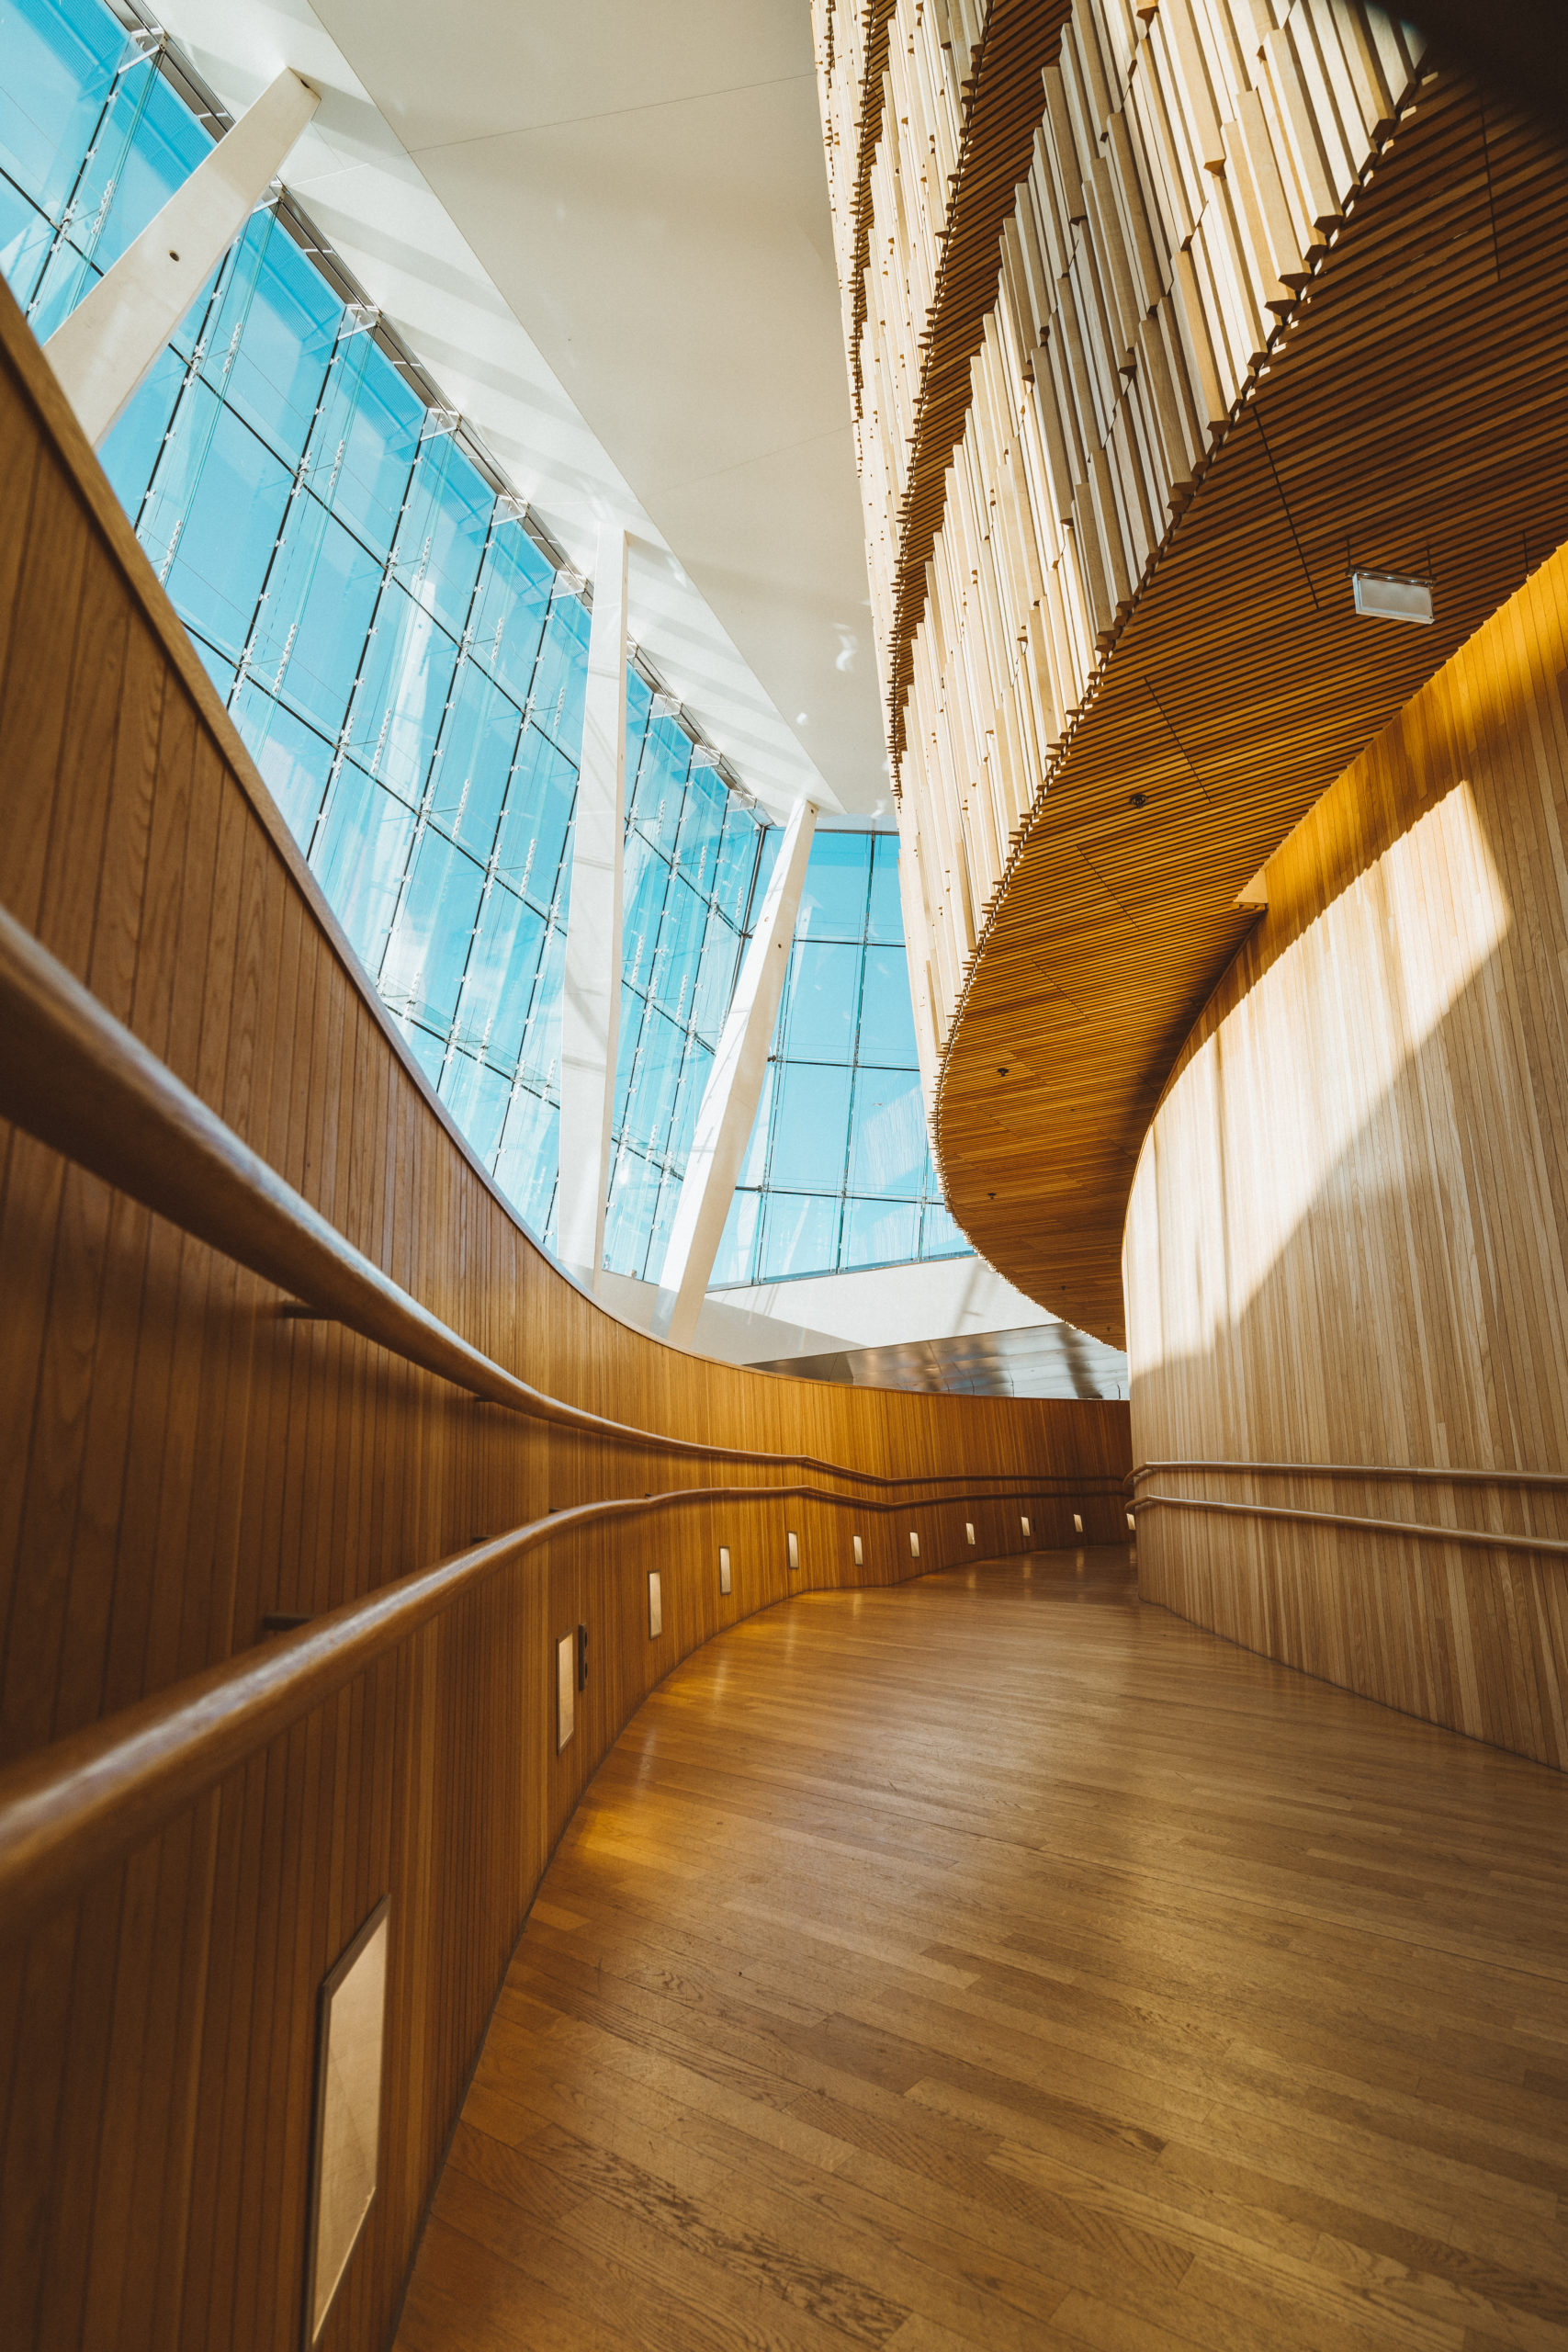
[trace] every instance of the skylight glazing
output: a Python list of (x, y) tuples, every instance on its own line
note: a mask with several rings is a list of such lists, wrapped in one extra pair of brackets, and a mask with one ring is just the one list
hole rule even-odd
[[(586, 605), (459, 438), (373, 331), (375, 315), (337, 292), (275, 210), (253, 217), (101, 449), (105, 469), (257, 764), (380, 995), (474, 1149), (533, 1230), (553, 1244), (558, 1142), (560, 1001), (589, 621)], [(939, 1207), (919, 1113), (892, 837), (824, 833), (817, 842), (766, 1094), (717, 1280), (834, 1269), (965, 1249)], [(629, 675), (623, 1000), (605, 1263), (656, 1281), (711, 1058), (780, 834), (752, 817), (635, 670)], [(44, 340), (209, 150), (210, 132), (102, 0), (0, 0), (0, 266)]]

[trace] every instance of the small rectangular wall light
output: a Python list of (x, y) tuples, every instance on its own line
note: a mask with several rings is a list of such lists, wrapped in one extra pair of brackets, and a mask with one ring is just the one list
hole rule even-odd
[(1130, 1511), (1126, 1513), (1127, 1527), (1130, 1532), (1135, 1532), (1135, 1521), (1134, 1514)]
[(719, 1551), (719, 1589), (722, 1597), (731, 1594), (731, 1566), (730, 1553), (728, 1547), (720, 1546)]
[(574, 1724), (576, 1677), (575, 1637), (569, 1634), (561, 1636), (557, 1645), (557, 1663), (558, 1755), (573, 1736)]
[(649, 1572), (648, 1587), (649, 1634), (650, 1638), (660, 1637), (662, 1630), (661, 1578), (659, 1571)]
[(863, 1565), (863, 1540), (861, 1536), (857, 1534), (852, 1537), (853, 1557), (854, 1564), (858, 1566)]
[(976, 1534), (975, 1523), (965, 1521), (966, 1541), (968, 1545), (974, 1547), (976, 1544)]
[(317, 2342), (377, 2190), (382, 2073), (389, 1900), (383, 1896), (323, 1982), (320, 1998), (309, 2238), (305, 2273), (307, 2343)]
[(909, 1533), (909, 1548), (911, 1556), (917, 1558), (920, 1557), (920, 1549), (919, 1537), (917, 1531), (911, 1530)]
[(1032, 1541), (1032, 1530), (1030, 1518), (1026, 1515), (1021, 1515), (1021, 1526), (1023, 1538), (1027, 1541)]
[(1355, 570), (1351, 575), (1355, 610), (1358, 614), (1425, 626), (1432, 626), (1434, 618), (1432, 586), (1428, 579), (1372, 570)]
[(1077, 1513), (1073, 1513), (1073, 1523), (1075, 1532), (1080, 1535), (1083, 1533), (1083, 1522), (1081, 1515)]
[(800, 1565), (798, 1539), (795, 1532), (792, 1530), (787, 1532), (787, 1566), (792, 1570), (797, 1570)]

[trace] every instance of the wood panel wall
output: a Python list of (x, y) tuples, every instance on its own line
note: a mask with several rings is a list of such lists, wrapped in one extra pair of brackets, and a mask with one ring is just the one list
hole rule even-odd
[[(1133, 1423), (1137, 1461), (1369, 1465), (1559, 1474), (1568, 1467), (1568, 548), (1545, 562), (1359, 758), (1267, 864), (1268, 907), (1182, 1051), (1138, 1162), (1125, 1238)], [(1568, 1561), (1165, 1508), (1138, 1520), (1143, 1594), (1254, 1648), (1395, 1706), (1559, 1767), (1568, 1767)], [(1497, 1486), (1162, 1471), (1143, 1490), (1568, 1539), (1568, 1494)]]
[[(766, 1494), (791, 1468), (715, 1464), (579, 1438), (475, 1401), (289, 1302), (23, 1135), (0, 1126), (0, 1757), (19, 1757), (257, 1642), (267, 1611), (316, 1614), (493, 1533), (585, 1498), (750, 1482), (756, 1498), (682, 1505), (625, 1528), (577, 1533), (492, 1580), (266, 1749), (21, 1946), (0, 1939), (0, 2330), (8, 2344), (262, 2347), (298, 2340), (316, 1987), (378, 1897), (391, 1894), (391, 1981), (381, 2192), (324, 2339), (338, 2347), (387, 2342), (419, 2222), (496, 1987), (542, 1866), (588, 1774), (648, 1688), (699, 1640), (792, 1589), (910, 1574), (909, 1527), (927, 1566), (954, 1556), (973, 1519), (984, 1552), (1021, 1547), (1021, 1510), (1043, 1538), (1121, 1532), (1126, 1409), (863, 1392), (738, 1371), (666, 1350), (601, 1313), (537, 1254), (460, 1141), (362, 978), (4, 288), (0, 296), (0, 901), (368, 1257), (478, 1346), (548, 1393), (657, 1431), (835, 1461), (918, 1481), (893, 1513), (866, 1502), (788, 1502)], [(555, 1756), (553, 1642), (586, 1623), (592, 1668), (572, 1745)], [(664, 1635), (647, 1635), (646, 1571), (664, 1577)], [(734, 1592), (717, 1593), (718, 1544), (733, 1551)], [(801, 1534), (800, 1574), (784, 1566), (788, 1527)]]

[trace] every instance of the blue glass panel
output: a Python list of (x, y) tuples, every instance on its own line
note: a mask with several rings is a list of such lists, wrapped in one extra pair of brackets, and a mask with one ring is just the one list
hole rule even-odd
[[(0, 270), (19, 305), (25, 310), (39, 267), (47, 253), (52, 233), (49, 220), (5, 176), (0, 174)], [(4, 0), (0, 0), (0, 24), (5, 15)]]
[(234, 684), (235, 667), (192, 630), (192, 640), (196, 650), (218, 691), (220, 699), (226, 703)]
[(840, 1203), (835, 1198), (802, 1196), (770, 1191), (766, 1195), (757, 1279), (768, 1281), (830, 1271), (836, 1266)]
[(519, 1061), (519, 1070), (544, 1091), (555, 1087), (560, 1048), (560, 1001), (563, 983), (566, 934), (564, 929), (552, 925), (545, 934), (535, 989), (531, 999)]
[(333, 908), (362, 961), (371, 972), (378, 970), (402, 880), (415, 820), (412, 812), (351, 763), (344, 763), (331, 790), (310, 859)]
[(75, 192), (71, 242), (58, 248), (35, 292), (31, 315), (36, 334), (45, 342), (100, 274), (109, 268), (210, 149), (211, 140), (167, 84), (145, 62), (133, 66), (118, 85)]
[(379, 590), (380, 570), (360, 544), (306, 492), (293, 498), (257, 623), (250, 667), (265, 690), (285, 698), (334, 740), (342, 728)]
[(640, 832), (633, 831), (626, 843), (623, 870), (623, 971), (630, 984), (647, 989), (650, 984), (671, 869)]
[(425, 438), (418, 455), (397, 542), (394, 560), (397, 578), (423, 608), (433, 615), (457, 638), (467, 628), (472, 594), (485, 546), (495, 497), (447, 433)]
[(692, 1027), (712, 1045), (716, 1043), (733, 996), (741, 947), (739, 934), (731, 929), (720, 914), (711, 915), (705, 934), (695, 1001), (692, 1012)]
[(159, 458), (184, 381), (185, 367), (176, 352), (166, 346), (101, 446), (97, 454), (125, 512), (135, 521)]
[(713, 1067), (713, 1055), (698, 1039), (690, 1039), (682, 1069), (679, 1090), (663, 1157), (671, 1169), (680, 1173), (686, 1167), (700, 1106)]
[(733, 1195), (710, 1279), (710, 1288), (748, 1284), (753, 1280), (762, 1197), (759, 1192), (737, 1190)]
[(843, 1189), (851, 1094), (851, 1072), (846, 1069), (804, 1064), (784, 1064), (776, 1088), (768, 1176), (769, 1185), (791, 1190), (837, 1193)]
[(449, 1054), (440, 1084), (441, 1093), (474, 1152), (488, 1168), (492, 1162), (501, 1139), (509, 1102), (509, 1082), (475, 1057), (459, 1050)]
[(33, 202), (55, 218), (67, 198), (127, 44), (125, 32), (103, 6), (54, 6), (54, 0), (0, 0), (0, 52), (6, 62), (0, 85), (0, 165)]
[(747, 927), (759, 842), (764, 832), (748, 812), (731, 801), (727, 808), (714, 888), (715, 901), (738, 930)]
[(206, 386), (197, 381), (186, 388), (142, 514), (140, 535), (181, 617), (236, 661), (244, 648), (288, 498), (289, 477), (274, 455), (237, 419), (220, 407)]
[(482, 868), (433, 828), (423, 831), (413, 852), (407, 884), (390, 932), (380, 971), (380, 986), (387, 1000), (445, 1035), (455, 1014), (483, 885)]
[(767, 1155), (771, 1124), (773, 1093), (780, 1065), (770, 1061), (765, 1072), (757, 1112), (737, 1180), (739, 1186), (761, 1186), (766, 1181)]
[(918, 1199), (922, 1190), (929, 1158), (920, 1087), (918, 1073), (863, 1069), (856, 1072), (848, 1189), (855, 1193), (870, 1193)]
[(796, 936), (801, 939), (859, 942), (864, 937), (870, 868), (870, 838), (867, 834), (818, 831), (813, 841), (797, 917)]
[(529, 698), (533, 720), (575, 763), (581, 749), (590, 615), (577, 596), (559, 595), (551, 605)]
[(630, 820), (646, 839), (671, 861), (675, 854), (685, 796), (685, 781), (692, 746), (690, 741), (670, 718), (651, 721), (645, 737), (631, 800)]
[(647, 1249), (645, 1279), (655, 1283), (660, 1283), (671, 1232), (679, 1204), (682, 1179), (678, 1171), (667, 1170), (663, 1178)]
[(678, 873), (671, 878), (665, 903), (652, 976), (652, 991), (658, 1002), (678, 1022), (686, 1023), (695, 994), (707, 911), (705, 903)]
[(254, 214), (240, 242), (207, 335), (203, 371), (206, 379), (293, 469), (303, 451), (343, 312), (343, 304), (270, 212)]
[(639, 1048), (629, 1091), (626, 1126), (628, 1137), (650, 1147), (664, 1138), (675, 1101), (685, 1042), (682, 1031), (657, 1008), (649, 1007), (644, 1020)]
[(558, 1158), (558, 1108), (527, 1088), (517, 1088), (512, 1097), (494, 1170), (496, 1181), (531, 1230), (547, 1243), (551, 1234)]
[(425, 413), (424, 407), (366, 331), (351, 333), (337, 349), (308, 465), (307, 479), (322, 501), (383, 562), (390, 552)]
[(755, 926), (776, 862), (784, 830), (776, 826), (770, 826), (761, 834), (756, 872), (751, 893), (750, 911), (747, 921), (749, 929)]
[(502, 834), (502, 860), (509, 881), (544, 911), (570, 896), (562, 863), (576, 786), (576, 771), (531, 722), (524, 730)]
[(494, 844), (521, 723), (520, 710), (474, 662), (460, 662), (432, 777), (432, 816), (479, 857), (487, 858)]
[(457, 657), (456, 642), (434, 622), (424, 606), (389, 580), (383, 588), (349, 719), (349, 747), (373, 775), (411, 802), (421, 797), (444, 714)]
[(846, 1203), (840, 1261), (846, 1269), (871, 1265), (904, 1263), (919, 1255), (919, 1204), (852, 1199)]
[(705, 896), (712, 894), (718, 861), (720, 841), (728, 793), (711, 769), (694, 771), (689, 783), (678, 836), (676, 867), (693, 888)]
[(472, 655), (521, 707), (530, 693), (554, 576), (548, 564), (520, 523), (498, 521), (481, 571), (473, 620)]
[(657, 1211), (660, 1180), (660, 1169), (636, 1150), (624, 1145), (615, 1156), (606, 1216), (604, 1263), (614, 1272), (641, 1278), (648, 1257), (649, 1238)]
[(243, 688), (235, 702), (233, 714), (239, 731), (295, 837), (308, 852), (325, 796), (333, 756), (332, 745), (251, 683)]
[(916, 1066), (917, 1057), (907, 958), (901, 947), (869, 947), (866, 953), (857, 1058), (863, 1063), (911, 1068)]
[(923, 1208), (921, 1255), (928, 1258), (971, 1254), (971, 1245), (942, 1204), (929, 1201)]
[(483, 901), (462, 1000), (459, 1031), (461, 1039), (499, 1069), (511, 1073), (518, 1061), (545, 938), (545, 925), (539, 915), (502, 885), (493, 886)]
[(899, 843), (897, 834), (880, 834), (875, 836), (871, 887), (867, 937), (871, 942), (901, 944), (904, 939), (902, 910), (898, 876)]
[(780, 1018), (785, 1050), (791, 1058), (848, 1063), (852, 1057), (856, 1010), (863, 950), (850, 945), (822, 945), (798, 943), (793, 952), (791, 975)]
[(411, 1019), (399, 1019), (398, 1025), (414, 1054), (415, 1057), (433, 1087), (438, 1086), (446, 1054), (445, 1042)]

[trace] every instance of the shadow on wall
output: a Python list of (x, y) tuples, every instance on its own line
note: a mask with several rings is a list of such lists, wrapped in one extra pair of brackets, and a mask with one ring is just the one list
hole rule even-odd
[[(1350, 768), (1269, 864), (1269, 910), (1227, 972), (1179, 1061), (1139, 1160), (1124, 1244), (1134, 1460), (1377, 1464), (1560, 1471), (1568, 1460), (1568, 729), (1564, 702), (1568, 550), (1536, 572)], [(1260, 1650), (1427, 1717), (1558, 1764), (1567, 1761), (1568, 1637), (1559, 1563), (1494, 1551), (1156, 1508), (1139, 1525), (1144, 1593)], [(1224, 1480), (1167, 1472), (1148, 1483), (1165, 1491), (1568, 1538), (1568, 1498), (1489, 1488), (1258, 1476)]]

